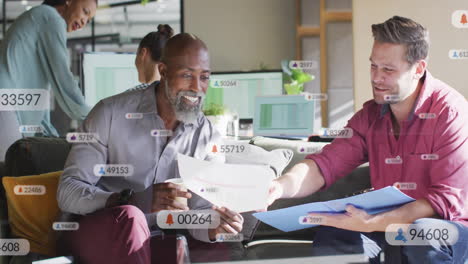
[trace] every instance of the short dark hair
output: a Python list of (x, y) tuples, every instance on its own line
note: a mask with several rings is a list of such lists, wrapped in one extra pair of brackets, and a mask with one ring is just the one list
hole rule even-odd
[(159, 24), (157, 29), (159, 30), (156, 32), (151, 32), (146, 35), (141, 41), (138, 48), (138, 52), (140, 52), (141, 48), (146, 48), (150, 51), (152, 60), (155, 62), (161, 61), (162, 52), (165, 45), (169, 38), (173, 37), (174, 31), (170, 26), (166, 24)]
[(372, 31), (374, 39), (377, 42), (385, 43), (402, 44), (406, 46), (406, 59), (410, 65), (412, 65), (419, 60), (427, 58), (429, 46), (429, 33), (422, 25), (408, 18), (398, 16), (394, 16), (383, 23), (372, 25)]
[[(54, 7), (64, 5), (66, 4), (67, 0), (43, 0), (45, 1), (41, 4), (48, 5)], [(95, 0), (96, 4), (97, 7), (98, 4), (98, 0)]]

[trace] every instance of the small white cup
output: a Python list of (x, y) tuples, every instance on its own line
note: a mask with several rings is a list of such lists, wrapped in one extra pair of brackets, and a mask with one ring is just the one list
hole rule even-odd
[[(164, 182), (167, 183), (172, 183), (180, 186), (182, 191), (188, 192), (187, 191), (187, 189), (183, 182), (184, 181), (180, 178), (172, 178), (174, 179), (169, 179)], [(188, 206), (188, 203), (187, 198), (181, 197), (176, 197), (175, 200), (179, 202), (186, 206)]]

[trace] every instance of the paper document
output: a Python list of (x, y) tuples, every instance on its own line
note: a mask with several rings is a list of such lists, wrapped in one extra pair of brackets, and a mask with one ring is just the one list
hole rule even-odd
[(42, 260), (36, 261), (31, 262), (33, 263), (31, 264), (69, 264), (73, 263), (72, 259), (74, 258), (70, 257), (66, 257), (63, 256), (59, 257)]
[(265, 223), (285, 232), (293, 231), (312, 227), (318, 225), (306, 224), (300, 223), (299, 219), (307, 215), (311, 212), (320, 213), (344, 213), (346, 205), (351, 204), (358, 208), (365, 210), (369, 214), (376, 214), (387, 211), (392, 210), (410, 202), (415, 201), (416, 200), (406, 195), (393, 186), (389, 186), (384, 188), (350, 197), (323, 202), (317, 202), (281, 209), (265, 212), (253, 214), (256, 218)]
[(262, 165), (249, 165), (229, 164), (199, 160), (182, 154), (178, 154), (178, 163), (179, 173), (185, 186), (191, 191), (217, 206), (223, 206), (238, 213), (266, 208), (267, 200), (269, 186), (274, 177), (274, 173), (268, 166)]

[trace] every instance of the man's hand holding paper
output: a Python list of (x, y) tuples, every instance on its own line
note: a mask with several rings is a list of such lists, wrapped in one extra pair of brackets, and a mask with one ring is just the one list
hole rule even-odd
[(168, 182), (163, 183), (153, 184), (153, 198), (151, 210), (153, 212), (158, 212), (162, 210), (190, 210), (185, 202), (185, 204), (181, 202), (176, 198), (180, 197), (188, 199), (192, 197), (191, 193), (183, 190), (181, 186), (174, 183)]
[(216, 240), (216, 235), (221, 234), (236, 234), (242, 231), (244, 219), (240, 213), (243, 212), (266, 208), (270, 182), (272, 178), (270, 168), (266, 166), (229, 164), (199, 160), (179, 154), (178, 159), (179, 173), (184, 182), (184, 185), (190, 190), (210, 202), (214, 205), (212, 209), (218, 212), (221, 218), (221, 224), (215, 229), (209, 229), (209, 237), (212, 241)]
[(337, 214), (335, 213), (309, 213), (308, 217), (315, 219), (317, 223), (321, 225), (335, 227), (348, 230), (364, 232), (373, 232), (370, 222), (373, 216), (369, 214), (364, 210), (359, 209), (350, 204), (346, 206), (346, 212)]
[(184, 155), (178, 154), (178, 160), (179, 172), (183, 180), (186, 187), (193, 192), (219, 207), (225, 207), (231, 210), (239, 213), (261, 209), (266, 207), (269, 188), (270, 183), (272, 179), (272, 172), (269, 166), (228, 164), (204, 161), (195, 159)]
[(215, 229), (209, 229), (209, 237), (211, 241), (215, 241), (218, 234), (236, 234), (242, 231), (243, 225), (244, 220), (241, 214), (232, 211), (227, 208), (223, 207), (219, 207), (213, 206), (212, 209), (216, 211), (220, 214), (221, 220), (220, 225)]

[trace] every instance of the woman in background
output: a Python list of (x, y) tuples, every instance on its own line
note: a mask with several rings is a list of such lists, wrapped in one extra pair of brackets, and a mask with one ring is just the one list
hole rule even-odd
[(159, 24), (157, 32), (151, 32), (146, 35), (141, 41), (137, 50), (137, 55), (135, 61), (135, 65), (137, 69), (138, 73), (138, 79), (141, 84), (129, 90), (134, 90), (143, 89), (147, 87), (154, 82), (160, 80), (160, 76), (158, 68), (158, 65), (160, 61), (163, 49), (168, 39), (172, 37), (174, 33), (173, 29), (169, 25), (165, 24)]
[[(8, 147), (15, 141), (21, 137), (21, 133), (26, 136), (32, 136), (36, 132), (41, 132), (46, 136), (60, 136), (50, 121), (50, 109), (38, 109), (30, 108), (24, 111), (24, 104), (34, 105), (29, 99), (38, 91), (30, 89), (41, 89), (50, 91), (50, 97), (56, 100), (64, 112), (73, 120), (83, 120), (91, 109), (86, 104), (83, 96), (70, 70), (69, 55), (66, 44), (66, 33), (81, 29), (86, 26), (95, 14), (97, 6), (97, 0), (46, 0), (43, 4), (33, 8), (18, 17), (6, 33), (0, 47), (0, 161), (4, 160), (4, 156)], [(27, 126), (39, 127), (42, 129), (32, 131), (20, 130), (19, 126)], [(23, 105), (21, 112), (15, 107)], [(39, 99), (36, 94), (34, 102)], [(6, 89), (14, 89), (14, 93)]]

